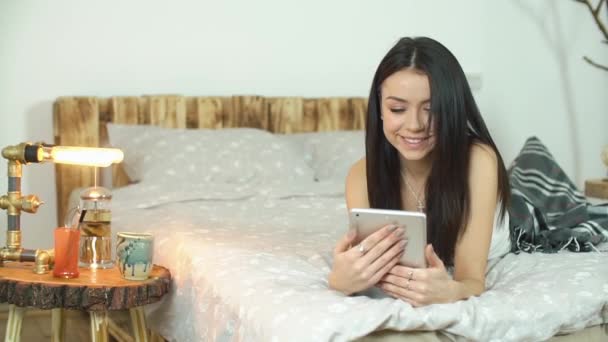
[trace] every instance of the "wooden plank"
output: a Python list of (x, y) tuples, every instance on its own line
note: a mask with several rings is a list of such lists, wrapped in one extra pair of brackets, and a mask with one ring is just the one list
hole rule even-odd
[(594, 179), (585, 181), (585, 195), (589, 197), (604, 199), (608, 199), (608, 178), (604, 179)]
[(222, 128), (231, 127), (235, 127), (227, 125), (227, 121), (232, 123), (232, 119), (235, 114), (235, 109), (233, 105), (233, 101), (232, 97), (220, 97), (220, 99), (222, 103), (222, 107), (221, 116), (222, 122), (221, 126)]
[(97, 100), (98, 102), (99, 112), (101, 116), (101, 113), (107, 113), (110, 111), (111, 99), (112, 98), (99, 98), (98, 96)]
[(318, 106), (319, 108), (319, 103), (318, 99), (304, 99), (303, 108), (303, 112), (302, 125), (300, 129), (301, 132), (314, 132), (318, 130), (319, 122), (319, 113)]
[(233, 107), (232, 115), (224, 118), (224, 127), (247, 127), (264, 129), (269, 130), (269, 116), (265, 104), (265, 99), (260, 96), (234, 96), (232, 99), (232, 109)]
[(350, 112), (352, 113), (353, 119), (351, 129), (358, 130), (363, 130), (365, 129), (367, 113), (367, 100), (364, 98), (349, 98), (350, 104)]
[(317, 102), (318, 114), (317, 131), (330, 131), (335, 130), (338, 125), (338, 116), (333, 114), (335, 103), (332, 99), (319, 99)]
[[(139, 113), (140, 100), (139, 97), (113, 97), (111, 99), (110, 112), (111, 122), (119, 124), (124, 124), (137, 125), (140, 118)], [(123, 166), (120, 164), (111, 165), (112, 169), (112, 183), (113, 187), (119, 187), (127, 185), (130, 183), (128, 176), (124, 170)]]
[(146, 125), (150, 125), (151, 123), (150, 116), (151, 118), (150, 109), (150, 100), (149, 96), (141, 96), (143, 97), (139, 97), (139, 102), (138, 123), (141, 124)]
[(148, 96), (149, 116), (150, 124), (157, 126), (171, 127), (171, 124), (166, 116), (167, 114), (165, 97), (161, 96)]
[(169, 128), (186, 128), (186, 102), (184, 97), (171, 95), (172, 96), (153, 96), (147, 97), (149, 110), (149, 121), (151, 125)]
[(60, 112), (59, 102), (61, 98), (58, 98), (53, 104), (53, 128), (54, 144), (60, 144), (61, 142), (61, 135), (63, 131), (63, 129), (60, 125), (59, 110)]
[[(55, 181), (56, 203), (56, 216), (57, 226), (61, 226), (65, 224), (61, 222), (65, 220), (67, 203), (70, 195), (65, 193), (63, 181), (67, 174), (64, 174), (62, 167), (55, 166)], [(59, 104), (62, 99), (60, 98), (53, 103), (53, 117), (54, 145), (60, 145), (63, 131), (61, 124), (60, 115), (62, 108)]]
[(199, 126), (198, 114), (197, 109), (197, 98), (195, 97), (187, 97), (185, 98), (186, 102), (186, 128), (193, 129), (198, 128)]
[(319, 100), (318, 107), (319, 112), (318, 123), (318, 131), (328, 131), (349, 129), (353, 126), (352, 117), (349, 113), (349, 104), (347, 98), (325, 98)]
[[(111, 98), (97, 98), (99, 114), (99, 126), (98, 124), (99, 133), (98, 146), (103, 147), (108, 146), (109, 141), (107, 128), (106, 126), (108, 122), (111, 122), (111, 112), (110, 114)], [(105, 177), (107, 177), (106, 172), (101, 172), (101, 170), (97, 170), (97, 184), (101, 184), (100, 185), (109, 183), (109, 179), (106, 183)]]
[[(55, 110), (55, 123), (58, 128), (58, 133), (56, 137), (56, 144), (67, 146), (80, 146), (95, 147), (99, 146), (99, 117), (98, 102), (96, 98), (92, 97), (62, 97), (57, 100), (54, 106)], [(62, 226), (67, 208), (69, 194), (74, 189), (78, 187), (94, 185), (94, 168), (81, 166), (55, 164), (57, 189), (57, 216), (58, 224)]]
[(165, 96), (166, 106), (166, 120), (159, 126), (174, 128), (186, 128), (186, 119), (187, 115), (186, 108), (186, 101), (185, 97), (181, 96)]
[(123, 124), (136, 125), (139, 123), (139, 113), (140, 97), (112, 97), (111, 100), (110, 112), (111, 114), (111, 122), (119, 124)]
[(195, 114), (198, 128), (207, 128), (218, 129), (223, 127), (224, 116), (227, 117), (232, 114), (231, 102), (229, 102), (230, 98), (220, 97), (197, 97), (195, 99), (196, 107)]
[(354, 119), (352, 111), (351, 112), (350, 102), (348, 98), (337, 98), (333, 100), (338, 104), (336, 106), (337, 112), (333, 113), (338, 116), (338, 126), (334, 130), (352, 130), (354, 126)]
[(272, 132), (279, 133), (292, 133), (301, 132), (302, 124), (304, 116), (304, 103), (302, 97), (277, 97), (275, 98), (266, 98), (266, 103), (268, 107), (269, 118), (270, 122), (269, 127)]

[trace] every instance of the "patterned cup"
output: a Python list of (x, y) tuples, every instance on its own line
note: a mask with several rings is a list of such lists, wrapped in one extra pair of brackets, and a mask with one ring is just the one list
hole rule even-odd
[(143, 280), (147, 279), (153, 266), (153, 245), (154, 239), (153, 235), (145, 233), (119, 232), (117, 234), (116, 255), (120, 272), (124, 279), (133, 280)]

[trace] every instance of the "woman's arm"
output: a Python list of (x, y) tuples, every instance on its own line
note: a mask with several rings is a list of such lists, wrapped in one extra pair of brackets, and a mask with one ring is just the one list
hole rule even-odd
[[(387, 225), (359, 243), (364, 246), (363, 251), (351, 245), (358, 240), (354, 231), (347, 233), (336, 245), (334, 249), (334, 260), (331, 271), (328, 277), (328, 286), (347, 295), (364, 290), (375, 285), (399, 260), (403, 252), (404, 246), (401, 242), (404, 230), (393, 225)], [(367, 190), (364, 158), (353, 165), (346, 180), (346, 199), (348, 208), (368, 208)]]
[(355, 208), (369, 208), (369, 203), (367, 189), (366, 164), (365, 158), (362, 158), (353, 165), (349, 171), (346, 179), (345, 190), (346, 203), (348, 210)]
[(427, 269), (415, 269), (398, 265), (392, 268), (386, 276), (382, 278), (381, 286), (387, 293), (404, 300), (415, 306), (452, 302), (481, 294), (485, 289), (485, 273), (491, 240), (498, 194), (498, 165), (495, 153), (488, 146), (474, 145), (471, 150), (471, 156), (469, 172), (470, 201), (469, 216), (465, 233), (456, 241), (454, 261), (454, 276), (450, 278), (443, 263), (436, 254), (430, 244), (425, 251), (428, 264)]
[(454, 259), (454, 300), (464, 299), (473, 296), (480, 295), (485, 289), (485, 274), (493, 230), (494, 220), (498, 197), (498, 164), (495, 152), (489, 146), (474, 144), (471, 150), (471, 155), (469, 177), (470, 205), (468, 222), (465, 232), (456, 243)]

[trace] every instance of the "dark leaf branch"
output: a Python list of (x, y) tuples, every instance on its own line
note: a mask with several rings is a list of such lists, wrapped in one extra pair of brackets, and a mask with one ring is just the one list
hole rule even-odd
[(599, 68), (603, 70), (608, 71), (608, 66), (605, 66), (593, 61), (589, 57), (585, 56), (584, 55), (583, 59), (590, 64), (595, 67)]
[[(585, 4), (591, 13), (594, 20), (600, 30), (605, 38), (604, 43), (608, 43), (608, 30), (605, 24), (601, 20), (599, 16), (603, 5), (606, 0), (600, 0), (594, 9), (594, 7), (590, 0), (574, 0), (577, 2)], [(603, 70), (608, 71), (608, 67), (593, 61), (593, 60), (586, 56), (582, 58), (588, 63), (593, 66)]]

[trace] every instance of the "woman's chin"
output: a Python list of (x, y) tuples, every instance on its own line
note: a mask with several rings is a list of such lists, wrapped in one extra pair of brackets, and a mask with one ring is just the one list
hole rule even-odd
[(428, 150), (422, 150), (411, 151), (400, 149), (399, 148), (399, 152), (404, 159), (410, 161), (418, 161), (423, 160), (428, 156), (429, 152)]

